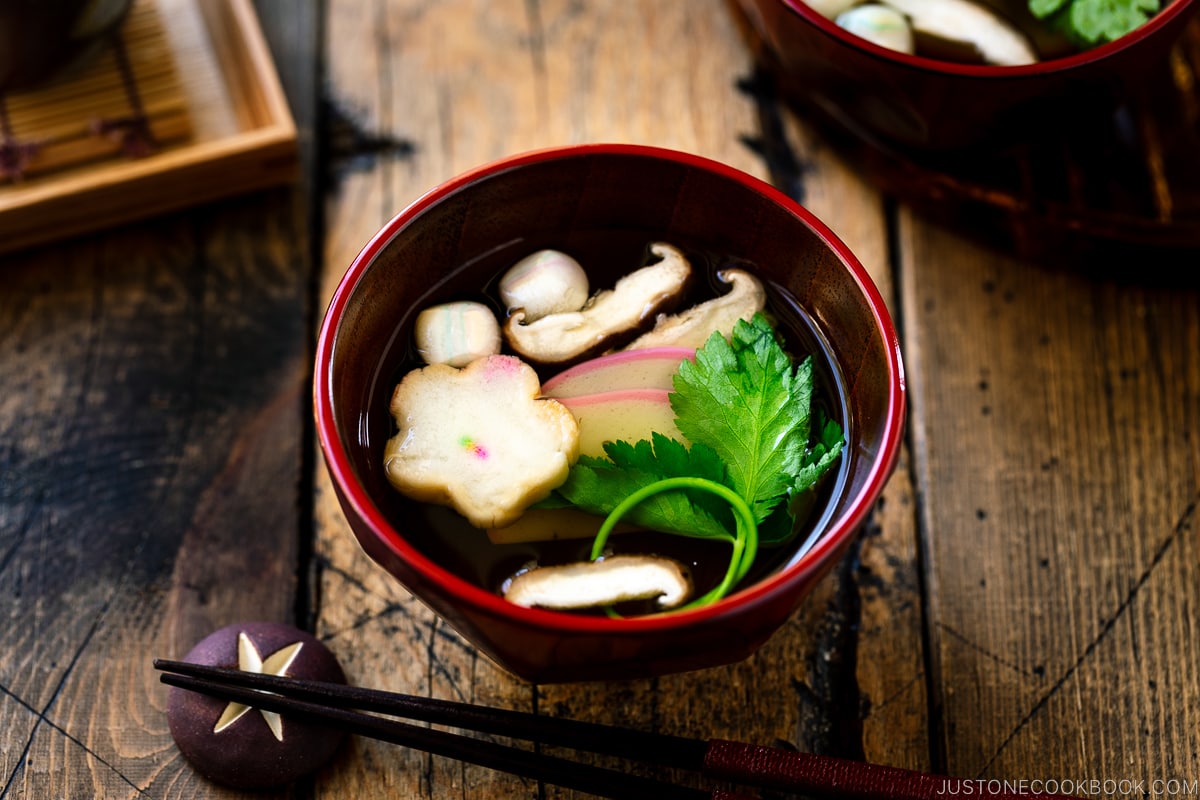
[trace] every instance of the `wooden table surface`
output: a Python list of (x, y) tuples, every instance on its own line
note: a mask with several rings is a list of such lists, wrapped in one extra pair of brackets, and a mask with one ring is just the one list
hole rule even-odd
[[(330, 0), (312, 5), (261, 0), (257, 6), (301, 132), (304, 171), (298, 183), (0, 257), (0, 799), (240, 797), (198, 778), (172, 744), (153, 657), (179, 657), (214, 628), (245, 619), (289, 620), (318, 634), (357, 684), (695, 736), (732, 738), (980, 779), (1074, 782), (1080, 796), (1200, 795), (1200, 581), (1196, 580), (1200, 540), (1200, 252), (1177, 251), (1037, 259), (928, 220), (879, 191), (757, 75), (751, 46), (724, 0)], [(313, 440), (310, 387), (314, 337), (323, 309), (348, 262), (380, 225), (428, 188), (476, 164), (540, 146), (591, 141), (641, 142), (696, 152), (770, 180), (805, 203), (853, 248), (877, 282), (900, 327), (911, 403), (906, 450), (860, 541), (787, 625), (752, 659), (724, 668), (633, 682), (529, 686), (493, 665), (361, 554), (341, 515)], [(563, 798), (581, 795), (371, 741), (353, 740), (310, 781), (264, 796), (330, 798)]]

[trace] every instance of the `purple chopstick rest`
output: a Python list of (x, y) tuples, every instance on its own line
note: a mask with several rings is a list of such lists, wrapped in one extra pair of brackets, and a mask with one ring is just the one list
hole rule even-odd
[[(201, 775), (217, 783), (239, 788), (263, 788), (287, 784), (319, 768), (331, 758), (346, 735), (340, 729), (300, 718), (282, 717), (278, 714), (174, 687), (168, 693), (167, 715), (170, 731), (181, 753)], [(247, 622), (222, 627), (199, 642), (182, 660), (192, 663), (234, 668), (249, 672), (342, 683), (346, 678), (336, 658), (325, 645), (310, 634), (290, 625), (268, 622)]]

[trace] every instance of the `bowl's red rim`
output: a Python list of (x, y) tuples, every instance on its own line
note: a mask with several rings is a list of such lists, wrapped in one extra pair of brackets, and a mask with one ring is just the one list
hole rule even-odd
[(1005, 66), (966, 64), (912, 55), (882, 47), (847, 31), (800, 0), (778, 0), (782, 5), (828, 35), (850, 46), (882, 59), (930, 72), (984, 79), (1016, 78), (1033, 77), (1072, 70), (1099, 61), (1133, 46), (1170, 24), (1174, 18), (1191, 10), (1195, 0), (1173, 0), (1141, 26), (1115, 41), (1078, 53), (1025, 65)]
[[(514, 155), (479, 166), (432, 188), (391, 219), (360, 251), (337, 286), (320, 327), (315, 355), (314, 410), (317, 434), (326, 465), (343, 498), (402, 562), (458, 597), (464, 605), (490, 616), (509, 619), (518, 624), (571, 634), (656, 632), (719, 620), (734, 611), (742, 613), (772, 599), (793, 581), (809, 579), (858, 530), (883, 490), (898, 460), (907, 406), (905, 377), (896, 328), (878, 288), (854, 254), (829, 228), (798, 203), (767, 183), (727, 164), (685, 152), (646, 145), (595, 143), (544, 148)], [(875, 462), (858, 497), (806, 555), (779, 572), (712, 605), (693, 610), (625, 619), (585, 616), (518, 606), (444, 569), (412, 547), (395, 530), (354, 477), (345, 447), (336, 434), (330, 378), (337, 327), (348, 301), (363, 274), (387, 243), (415, 217), (447, 195), (481, 178), (534, 162), (602, 154), (628, 155), (670, 160), (725, 176), (770, 199), (799, 218), (838, 254), (859, 284), (888, 347), (889, 391), (884, 431)]]

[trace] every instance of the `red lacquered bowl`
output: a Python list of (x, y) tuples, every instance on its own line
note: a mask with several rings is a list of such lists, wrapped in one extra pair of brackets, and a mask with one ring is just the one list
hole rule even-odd
[[(809, 212), (767, 184), (723, 164), (684, 153), (631, 145), (580, 145), (523, 154), (478, 168), (433, 189), (391, 220), (355, 258), (336, 291), (321, 326), (315, 365), (315, 417), (320, 446), (346, 517), (363, 550), (474, 645), (517, 676), (541, 682), (643, 677), (730, 663), (747, 657), (782, 625), (855, 536), (893, 471), (901, 440), (907, 398), (897, 337), (883, 300), (853, 253)], [(546, 246), (577, 254), (583, 263), (631, 264), (649, 241), (663, 241), (750, 261), (768, 282), (776, 299), (786, 295), (808, 314), (839, 378), (834, 405), (839, 407), (850, 442), (819, 522), (820, 538), (811, 549), (714, 605), (690, 611), (623, 620), (517, 607), (471, 578), (429, 541), (428, 518), (390, 486), (383, 473), (383, 446), (393, 430), (387, 401), (407, 359), (415, 315), (427, 305), (473, 295), (518, 257)], [(772, 307), (783, 323), (798, 323), (796, 307), (786, 303)]]
[[(931, 152), (1028, 142), (1064, 126), (1077, 126), (1084, 132), (1097, 116), (1109, 113), (1163, 60), (1196, 9), (1197, 0), (1172, 0), (1143, 26), (1116, 41), (1089, 50), (1022, 66), (1004, 67), (958, 63), (915, 56), (883, 48), (846, 31), (799, 0), (736, 0), (761, 46), (760, 54), (786, 94), (815, 108), (865, 140), (883, 146)], [(1031, 17), (1010, 20), (1036, 41), (1044, 38)]]

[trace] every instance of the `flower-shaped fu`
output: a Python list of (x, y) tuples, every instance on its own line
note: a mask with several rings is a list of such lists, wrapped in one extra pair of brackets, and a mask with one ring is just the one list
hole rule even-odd
[[(263, 658), (253, 642), (245, 632), (239, 632), (238, 637), (238, 668), (243, 671), (280, 676), (284, 676), (300, 652), (303, 643), (298, 641), (286, 646)], [(229, 702), (212, 730), (214, 734), (222, 732), (251, 710), (251, 706), (238, 702)], [(258, 709), (277, 741), (283, 742), (282, 720), (279, 713)]]
[(389, 406), (398, 430), (385, 446), (384, 465), (389, 482), (409, 498), (452, 506), (478, 528), (502, 527), (515, 522), (528, 505), (543, 498), (564, 481), (579, 452), (579, 426), (572, 412), (554, 399), (541, 398), (539, 376), (531, 366), (512, 356), (492, 355), (473, 360), (461, 370), (445, 364), (432, 364), (405, 375), (394, 392)]

